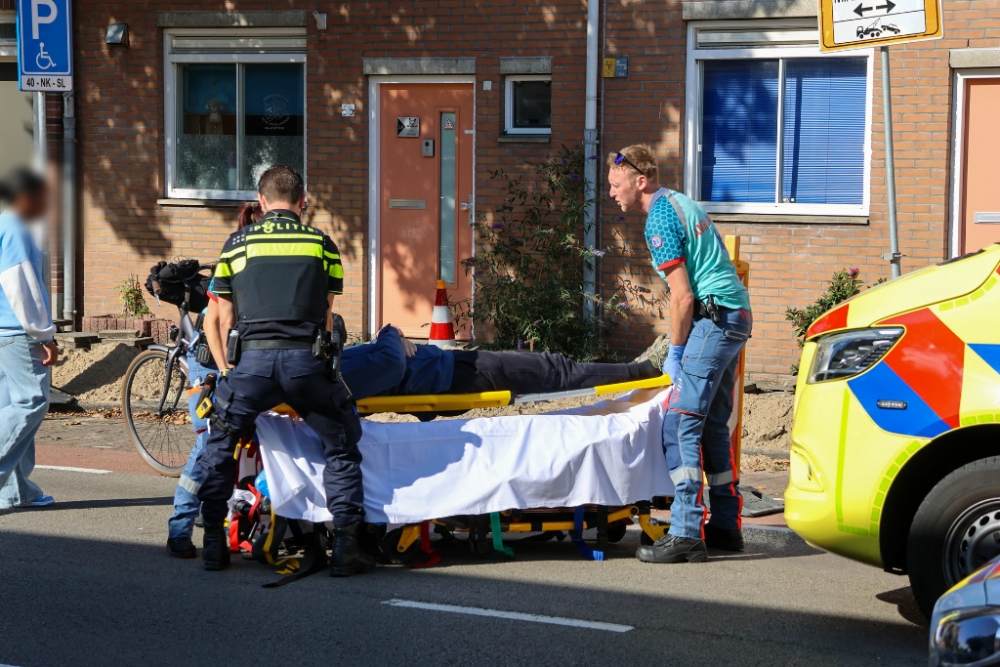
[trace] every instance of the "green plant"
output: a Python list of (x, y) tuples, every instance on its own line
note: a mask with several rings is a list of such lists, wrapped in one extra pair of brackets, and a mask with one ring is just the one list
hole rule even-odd
[(127, 278), (115, 288), (122, 303), (121, 317), (140, 317), (151, 313), (145, 301), (142, 286), (137, 276), (130, 274)]
[[(852, 268), (836, 271), (824, 292), (814, 303), (804, 308), (786, 308), (785, 319), (791, 323), (794, 330), (799, 347), (804, 345), (806, 332), (813, 322), (830, 309), (860, 292), (864, 282), (858, 277), (860, 269)], [(792, 375), (797, 375), (799, 366), (795, 363), (791, 368)], [(883, 282), (882, 278), (876, 284)]]
[[(612, 250), (585, 247), (583, 242), (588, 226), (585, 215), (588, 202), (583, 177), (586, 159), (582, 150), (563, 148), (561, 156), (532, 164), (542, 184), (532, 188), (500, 169), (492, 172), (492, 178), (506, 184), (507, 192), (503, 203), (495, 207), (495, 216), (488, 225), (484, 220), (476, 225), (479, 239), (476, 255), (461, 262), (468, 273), (472, 273), (475, 286), (475, 303), (467, 301), (458, 304), (459, 316), (464, 321), (474, 320), (477, 327), (491, 329), (492, 341), (486, 346), (498, 349), (519, 349), (523, 347), (560, 353), (578, 360), (589, 360), (606, 356), (603, 343), (620, 318), (629, 315), (629, 296), (646, 290), (621, 281), (605, 298), (587, 294), (584, 283), (584, 263), (587, 258), (599, 259)], [(584, 314), (584, 304), (592, 299), (595, 314), (590, 318)]]

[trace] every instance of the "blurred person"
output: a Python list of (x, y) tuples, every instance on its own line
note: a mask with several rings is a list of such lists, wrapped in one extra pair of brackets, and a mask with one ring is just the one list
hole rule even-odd
[[(197, 494), (204, 478), (200, 462), (208, 435), (208, 419), (199, 417), (196, 410), (201, 393), (192, 391), (189, 397), (189, 408), (192, 425), (196, 435), (196, 443), (180, 476), (174, 498), (174, 511), (168, 522), (167, 554), (175, 558), (196, 558), (197, 551), (192, 539), (193, 529), (201, 507)], [(203, 364), (198, 361), (196, 348), (189, 349), (187, 354), (188, 378), (192, 389), (200, 388), (209, 373), (218, 375), (219, 369), (226, 369), (225, 352), (221, 330), (217, 298), (213, 294), (209, 285), (209, 302), (201, 315), (200, 335), (208, 345), (212, 359)], [(237, 231), (257, 221), (261, 214), (259, 203), (249, 203), (243, 209), (238, 219)]]
[(43, 219), (48, 209), (49, 190), (45, 179), (27, 168), (17, 168), (0, 181), (0, 200), (7, 204), (0, 216), (0, 510), (17, 507), (47, 507), (55, 502), (53, 497), (44, 494), (40, 487), (29, 479), (35, 460), (35, 436), (48, 410), (51, 378), (50, 368), (57, 360), (59, 352), (53, 337), (56, 331), (50, 314), (48, 298), (44, 286), (42, 253), (31, 237), (28, 226)]

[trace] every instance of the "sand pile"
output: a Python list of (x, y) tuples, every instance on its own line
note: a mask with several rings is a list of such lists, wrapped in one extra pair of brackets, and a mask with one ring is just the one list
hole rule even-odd
[(744, 399), (742, 446), (744, 450), (772, 450), (789, 451), (791, 446), (792, 414), (794, 394), (790, 392), (770, 392), (758, 394), (745, 394)]
[(90, 350), (74, 349), (65, 349), (53, 369), (53, 386), (76, 397), (81, 405), (116, 405), (120, 403), (122, 381), (129, 365), (139, 352), (134, 346), (107, 343), (93, 346)]

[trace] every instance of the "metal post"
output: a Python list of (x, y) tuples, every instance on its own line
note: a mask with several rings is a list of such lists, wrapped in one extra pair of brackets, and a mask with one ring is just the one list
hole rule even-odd
[(64, 299), (62, 317), (71, 321), (71, 328), (75, 330), (76, 320), (75, 295), (76, 195), (76, 143), (75, 106), (73, 92), (63, 93), (63, 163), (62, 167), (63, 193), (62, 228), (63, 240), (63, 279)]
[[(600, 0), (588, 0), (588, 11), (586, 45), (587, 49), (586, 64), (584, 150), (585, 165), (584, 170), (586, 207), (585, 216), (584, 244), (587, 248), (596, 249), (598, 244), (597, 232), (596, 187), (599, 161), (588, 159), (598, 153), (597, 106), (598, 61), (599, 52), (598, 37)], [(587, 319), (593, 319), (596, 310), (594, 299), (596, 292), (596, 260), (592, 257), (587, 257), (584, 262), (583, 287), (585, 295), (584, 314)]]
[(884, 129), (885, 161), (889, 216), (889, 230), (890, 252), (881, 256), (890, 262), (891, 274), (893, 278), (899, 277), (901, 272), (900, 260), (902, 256), (899, 251), (895, 180), (893, 136), (891, 101), (890, 67), (888, 46), (880, 46), (881, 58)]

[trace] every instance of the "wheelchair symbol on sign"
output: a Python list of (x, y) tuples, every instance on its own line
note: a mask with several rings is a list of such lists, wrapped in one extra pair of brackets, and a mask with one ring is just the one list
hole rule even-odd
[[(40, 70), (46, 70), (56, 65), (55, 61), (50, 56), (44, 49), (44, 43), (40, 43), (40, 49), (39, 53), (36, 57), (36, 64)], [(44, 61), (47, 64), (43, 64)]]

